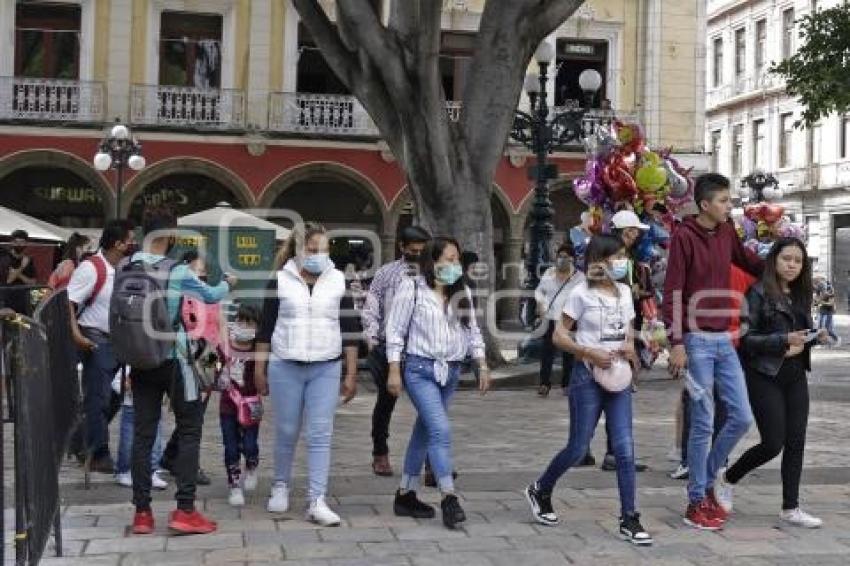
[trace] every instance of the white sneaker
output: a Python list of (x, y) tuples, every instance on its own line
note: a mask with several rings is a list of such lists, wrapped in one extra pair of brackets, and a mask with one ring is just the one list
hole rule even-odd
[(238, 507), (244, 506), (245, 502), (245, 499), (241, 488), (237, 487), (232, 487), (230, 490), (228, 501), (231, 506)]
[(676, 469), (669, 474), (669, 478), (678, 480), (685, 479), (689, 478), (689, 469), (687, 465), (683, 465), (680, 463)]
[(813, 516), (803, 511), (799, 507), (791, 510), (783, 510), (780, 515), (781, 520), (793, 525), (812, 529), (821, 527), (823, 523), (822, 519)]
[(258, 481), (258, 474), (256, 469), (246, 469), (245, 475), (243, 483), (243, 487), (246, 492), (251, 492), (257, 489)]
[(115, 481), (120, 485), (126, 487), (132, 487), (132, 477), (130, 471), (122, 473), (115, 474)]
[(267, 506), (267, 510), (272, 513), (286, 513), (289, 509), (289, 490), (286, 484), (282, 482), (275, 482), (272, 487), (270, 497)]
[(168, 483), (163, 479), (159, 476), (159, 470), (152, 473), (151, 479), (152, 487), (160, 490), (164, 490), (168, 487)]
[(340, 517), (329, 508), (325, 501), (324, 497), (320, 497), (311, 503), (306, 513), (306, 519), (325, 527), (339, 526), (341, 522)]
[(722, 472), (718, 474), (713, 487), (715, 498), (722, 509), (727, 513), (731, 513), (733, 509), (733, 496), (734, 486), (725, 481), (725, 473)]

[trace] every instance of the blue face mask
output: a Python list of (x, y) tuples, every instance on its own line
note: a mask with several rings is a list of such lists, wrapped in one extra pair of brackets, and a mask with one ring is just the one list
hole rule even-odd
[(462, 266), (459, 264), (444, 264), (436, 266), (435, 273), (436, 279), (441, 283), (448, 286), (451, 286), (461, 278), (463, 274)]
[(329, 254), (325, 253), (318, 253), (316, 254), (308, 255), (304, 257), (302, 266), (304, 270), (313, 275), (319, 275), (324, 272), (328, 265), (329, 261)]
[(628, 259), (617, 259), (612, 261), (610, 270), (610, 274), (611, 278), (617, 281), (621, 280), (625, 278), (628, 272)]

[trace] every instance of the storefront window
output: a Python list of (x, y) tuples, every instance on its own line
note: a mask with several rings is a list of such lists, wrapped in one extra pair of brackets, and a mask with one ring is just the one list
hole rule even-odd
[(79, 176), (69, 170), (53, 167), (25, 167), (14, 171), (0, 180), (0, 205), (54, 224), (69, 228), (94, 228), (104, 226), (104, 201), (99, 189), (93, 187)]
[(146, 206), (165, 206), (171, 208), (178, 217), (215, 207), (220, 202), (227, 202), (237, 208), (239, 204), (229, 189), (222, 184), (211, 178), (204, 175), (194, 174), (174, 174), (165, 176), (150, 183), (134, 200), (131, 206), (129, 218), (139, 224)]

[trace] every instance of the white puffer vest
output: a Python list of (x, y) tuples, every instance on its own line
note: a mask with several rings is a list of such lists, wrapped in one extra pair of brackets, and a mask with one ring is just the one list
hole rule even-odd
[(346, 290), (344, 274), (332, 266), (328, 268), (318, 277), (311, 294), (306, 283), (301, 277), (294, 260), (289, 260), (282, 270), (277, 273), (279, 308), (276, 324), (271, 341), (272, 359), (306, 362), (328, 361), (339, 358), (342, 352), (342, 340), (340, 328), (340, 302)]

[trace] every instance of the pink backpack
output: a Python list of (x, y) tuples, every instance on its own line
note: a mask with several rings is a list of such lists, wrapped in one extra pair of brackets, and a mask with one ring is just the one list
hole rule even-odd
[(196, 341), (203, 339), (210, 348), (223, 348), (227, 341), (227, 335), (220, 303), (208, 304), (196, 297), (184, 296), (181, 305), (181, 320), (190, 340)]

